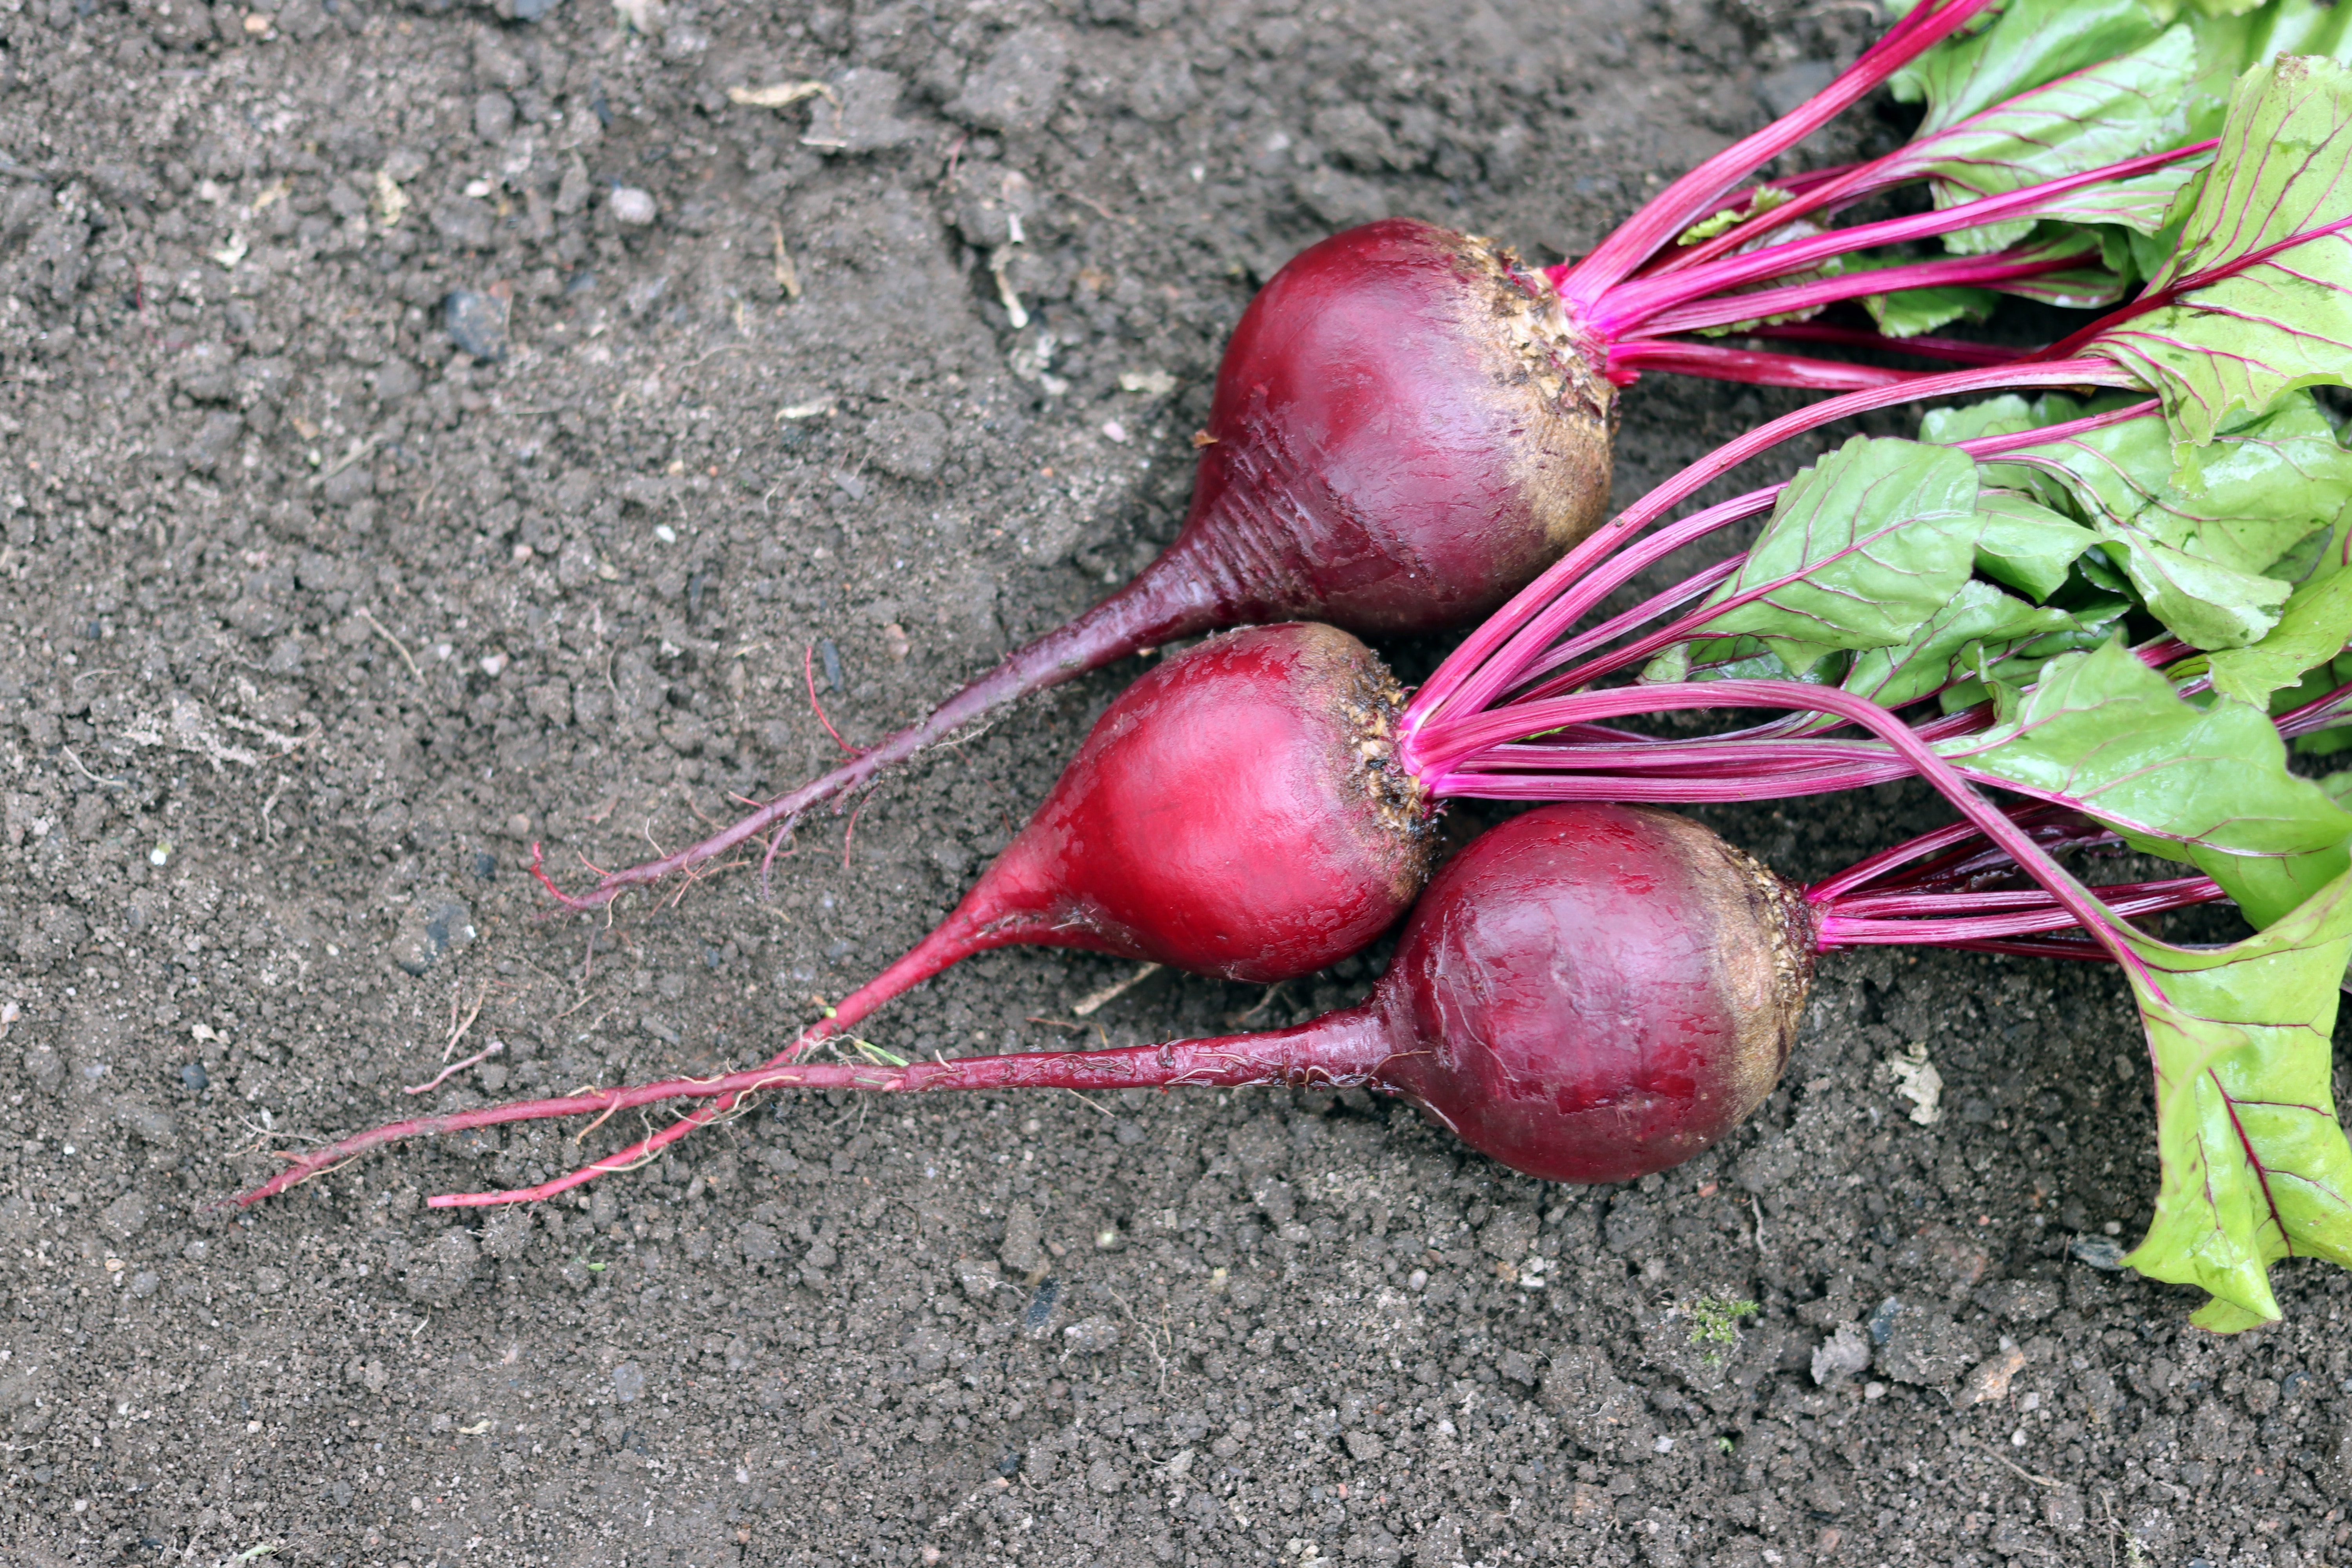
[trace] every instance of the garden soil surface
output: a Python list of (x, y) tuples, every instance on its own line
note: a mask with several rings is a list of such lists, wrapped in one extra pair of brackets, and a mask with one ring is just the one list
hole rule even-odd
[[(765, 897), (745, 866), (594, 918), (555, 917), (527, 873), (534, 840), (564, 881), (677, 846), (885, 732), (1133, 573), (1178, 526), (1219, 346), (1256, 285), (1304, 243), (1386, 213), (1506, 237), (1541, 264), (1587, 247), (1664, 180), (1817, 88), (1882, 25), (1865, 7), (1627, 0), (913, 0), (888, 5), (333, 0), (0, 0), (0, 1555), (16, 1563), (554, 1564), (2103, 1563), (2306, 1566), (2346, 1560), (2352, 1281), (2318, 1263), (2281, 1265), (2282, 1325), (2222, 1341), (2187, 1327), (2192, 1296), (2116, 1271), (2157, 1188), (2145, 1052), (2115, 976), (2047, 963), (1884, 952), (1826, 961), (1787, 1078), (1749, 1125), (1685, 1167), (1616, 1189), (1546, 1186), (1471, 1156), (1403, 1105), (1319, 1091), (770, 1100), (647, 1166), (530, 1210), (429, 1211), (424, 1195), (542, 1180), (646, 1129), (545, 1123), (380, 1152), (247, 1212), (220, 1203), (314, 1141), (417, 1110), (754, 1061), (924, 931), (1008, 839), (1135, 661), (1037, 698), (799, 833)], [(875, 1042), (909, 1056), (1122, 1042), (1287, 1023), (1363, 994), (1380, 951), (1306, 983), (1265, 989), (1160, 974), (1075, 1020), (1130, 963), (1017, 950), (971, 962), (874, 1019)], [(1709, 820), (1793, 876), (1819, 876), (1944, 815), (1918, 790), (1711, 813)], [(1626, 498), (1793, 397), (1654, 377), (1627, 395), (1616, 486)], [(1838, 162), (1902, 133), (1884, 102), (1795, 155)], [(1898, 1091), (1921, 1049), (1941, 1081), (1934, 1116)], [(1411, 679), (1439, 647), (1385, 649)]]

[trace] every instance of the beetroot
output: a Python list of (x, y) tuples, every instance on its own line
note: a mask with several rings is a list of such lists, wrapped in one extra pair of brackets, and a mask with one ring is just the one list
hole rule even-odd
[(1352, 637), (1326, 626), (1291, 623), (1220, 635), (1148, 672), (1106, 710), (1045, 804), (942, 923), (909, 953), (839, 1005), (819, 1032), (843, 1030), (889, 998), (971, 953), (1012, 944), (1055, 946), (1141, 959), (1237, 980), (1269, 982), (1314, 973), (1355, 951), (1401, 917), (1425, 881), (1433, 837), (1421, 792), (1393, 766), (1390, 732), (1403, 694), (1377, 658)]
[[(1686, 336), (1759, 314), (1804, 313), (1854, 297), (1932, 284), (2017, 281), (2084, 262), (2065, 245), (1967, 260), (1854, 269), (1757, 294), (1754, 285), (1819, 269), (1833, 257), (2029, 214), (2055, 195), (2189, 155), (2179, 150), (1913, 216), (1841, 229), (1787, 245), (1747, 247), (1803, 210), (1815, 221), (1922, 173), (1897, 155), (1853, 167), (1780, 205), (1750, 191), (1745, 217), (1715, 239), (1694, 243), (1694, 223), (1735, 216), (1721, 205), (1761, 169), (1992, 4), (1990, 0), (1918, 5), (1811, 102), (1717, 154), (1664, 189), (1581, 261), (1533, 273), (1493, 242), (1408, 219), (1383, 220), (1334, 237), (1294, 257), (1250, 303), (1227, 346), (1204, 430), (1194, 500), (1181, 534), (1133, 584), (1077, 619), (1018, 650), (916, 724), (705, 840), (656, 860), (607, 874), (579, 896), (540, 879), (568, 908), (593, 908), (773, 831), (770, 858), (800, 816), (1016, 698), (1135, 652), (1240, 622), (1308, 616), (1368, 635), (1435, 629), (1491, 611), (1599, 526), (1607, 501), (1617, 387), (1655, 369), (1820, 390), (1901, 389), (1916, 373), (1733, 348)], [(1878, 337), (1876, 346), (1973, 360), (1976, 350)]]
[[(1745, 1120), (1775, 1087), (1796, 1034), (1813, 969), (1812, 915), (1800, 890), (1692, 820), (1655, 810), (1609, 805), (1541, 807), (1484, 835), (1441, 873), (1414, 910), (1387, 975), (1360, 1013), (1389, 1042), (1369, 1085), (1404, 1094), (1473, 1147), (1513, 1169), (1549, 1180), (1622, 1182), (1684, 1162)], [(1302, 1028), (1349, 1027), (1343, 1013)]]
[[(1846, 946), (1901, 943), (2093, 960), (2113, 956), (2080, 925), (2076, 900), (2025, 881), (2019, 858), (2116, 845), (2117, 835), (2076, 813), (2033, 803), (1990, 811), (1881, 852), (1811, 888), (1796, 888), (1694, 821), (1646, 807), (1569, 802), (1540, 806), (1483, 834), (1433, 878), (1405, 925), (1391, 964), (1366, 1002), (1284, 1030), (1113, 1049), (900, 1061), (796, 1062), (798, 1045), (760, 1068), (708, 1079), (676, 1079), (390, 1123), (304, 1154), (238, 1203), (258, 1202), (371, 1148), (400, 1139), (558, 1116), (595, 1115), (683, 1098), (708, 1102), (628, 1149), (531, 1189), (434, 1196), (432, 1206), (476, 1206), (546, 1199), (604, 1174), (630, 1169), (761, 1090), (792, 1087), (897, 1091), (1260, 1085), (1359, 1087), (1406, 1097), (1481, 1153), (1538, 1178), (1590, 1183), (1626, 1181), (1689, 1159), (1742, 1121), (1773, 1090), (1795, 1039), (1818, 952)], [(2112, 916), (2140, 917), (2222, 899), (2210, 879), (2189, 877), (2075, 889)]]

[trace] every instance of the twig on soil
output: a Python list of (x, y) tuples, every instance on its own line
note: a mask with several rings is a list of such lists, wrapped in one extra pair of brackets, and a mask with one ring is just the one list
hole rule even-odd
[(1763, 1218), (1760, 1207), (1760, 1199), (1751, 1194), (1750, 1203), (1751, 1210), (1754, 1219), (1754, 1241), (1760, 1255), (1765, 1252), (1766, 1247)]
[(1278, 982), (1268, 985), (1257, 1003), (1244, 1012), (1228, 1016), (1227, 1022), (1236, 1027), (1247, 1023), (1267, 1008), (1286, 987), (1286, 982)]
[[(1083, 1104), (1101, 1115), (1107, 1120), (1117, 1121), (1116, 1114), (1093, 1101), (1076, 1089), (1066, 1089), (1064, 1092), (1069, 1092)], [(1107, 1037), (1104, 1044), (1108, 1047)]]
[(453, 1076), (502, 1052), (504, 1048), (502, 1042), (494, 1039), (482, 1050), (464, 1059), (446, 1066), (430, 1080), (417, 1086), (404, 1086), (404, 1093), (414, 1096), (430, 1092)]
[(2032, 1484), (2053, 1489), (2062, 1489), (2065, 1483), (2054, 1479), (2029, 1472), (2005, 1457), (1988, 1447), (1986, 1451), (1989, 1455), (2021, 1479)]
[(413, 678), (421, 683), (423, 679), (421, 669), (402, 642), (395, 637), (363, 605), (355, 609), (354, 614), (386, 641), (408, 668)]
[(1129, 990), (1160, 972), (1163, 965), (1149, 962), (1126, 977), (1098, 989), (1083, 997), (1071, 1006), (1073, 1017), (1085, 1018), (1116, 999)]
[(70, 747), (59, 747), (60, 752), (84, 778), (102, 788), (124, 789), (129, 786), (126, 780), (103, 778), (94, 773), (82, 763)]

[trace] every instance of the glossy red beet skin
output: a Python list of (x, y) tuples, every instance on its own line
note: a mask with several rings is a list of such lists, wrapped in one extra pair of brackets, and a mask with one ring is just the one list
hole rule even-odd
[(1550, 286), (1491, 243), (1412, 219), (1387, 219), (1341, 233), (1294, 257), (1251, 301), (1228, 342), (1205, 429), (1194, 498), (1183, 534), (1129, 591), (1192, 601), (1225, 622), (1298, 616), (1368, 633), (1439, 629), (1490, 612), (1600, 522), (1607, 503), (1615, 392), (1570, 334)]
[(1390, 1036), (1390, 1053), (1375, 1075), (1379, 1085), (1410, 1096), (1469, 1144), (1514, 1169), (1546, 1179), (1590, 1183), (1622, 1182), (1684, 1162), (1746, 1119), (1776, 1085), (1796, 1032), (1812, 969), (1811, 919), (1801, 891), (1690, 819), (1643, 808), (1583, 804), (1541, 807), (1482, 836), (1437, 877), (1419, 904), (1370, 1006)]
[(1310, 973), (1358, 950), (1402, 915), (1426, 879), (1433, 834), (1417, 790), (1390, 763), (1386, 734), (1402, 694), (1375, 657), (1352, 637), (1325, 626), (1292, 623), (1217, 636), (1150, 670), (1106, 710), (1046, 802), (939, 928), (896, 965), (843, 1002), (826, 1027), (839, 1030), (898, 992), (970, 953), (1011, 944), (1059, 946), (1135, 958), (1234, 979), (1265, 983)]
[(919, 722), (701, 844), (606, 878), (572, 905), (590, 906), (720, 854), (836, 796), (1013, 699), (1137, 652), (1233, 625), (1304, 618), (1366, 634), (1436, 630), (1492, 611), (1602, 521), (1609, 489), (1614, 391), (1567, 330), (1551, 287), (1491, 243), (1412, 220), (1390, 219), (1343, 232), (1294, 257), (1253, 300), (1230, 338), (1204, 430), (1193, 502), (1180, 537), (1131, 584), (1076, 620), (1016, 651)]

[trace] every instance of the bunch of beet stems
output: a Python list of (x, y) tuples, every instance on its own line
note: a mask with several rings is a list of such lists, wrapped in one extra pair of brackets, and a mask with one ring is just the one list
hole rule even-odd
[[(1174, 1087), (1341, 1086), (1364, 1082), (1393, 1060), (1393, 1047), (1359, 1016), (1338, 1016), (1286, 1030), (1116, 1048), (907, 1061), (845, 1034), (832, 1040), (858, 1060), (785, 1061), (705, 1079), (678, 1079), (473, 1109), (389, 1123), (289, 1159), (286, 1169), (236, 1200), (241, 1206), (277, 1194), (383, 1145), (407, 1139), (571, 1116), (589, 1116), (597, 1126), (614, 1114), (672, 1100), (702, 1100), (740, 1115), (757, 1094), (788, 1089), (917, 1092), (1052, 1088), (1079, 1090)], [(2116, 835), (2074, 811), (2027, 802), (1919, 836), (1802, 890), (1814, 952), (1895, 943), (2032, 956), (2105, 961), (2113, 952), (2083, 931), (2066, 894), (2020, 883), (2019, 850), (2048, 866), (2050, 855), (2114, 846)], [(509, 1191), (434, 1195), (430, 1207), (467, 1207), (542, 1201), (595, 1178), (641, 1168), (670, 1143), (710, 1119), (698, 1114), (680, 1119), (624, 1150), (547, 1183)], [(2186, 877), (2097, 886), (2085, 892), (2110, 919), (2134, 919), (2225, 899), (2210, 878)]]
[[(1487, 243), (1401, 219), (1345, 232), (1293, 258), (1244, 312), (1218, 373), (1191, 510), (1179, 538), (1125, 590), (1013, 653), (921, 720), (702, 841), (568, 891), (550, 879), (535, 844), (532, 872), (563, 908), (588, 910), (767, 837), (762, 879), (800, 818), (1020, 697), (1131, 655), (1226, 626), (1309, 619), (1366, 636), (1440, 630), (1488, 614), (1600, 523), (1606, 509), (1617, 388), (1653, 370), (1849, 394), (1814, 423), (1913, 399), (1985, 388), (2099, 384), (2111, 367), (2069, 376), (2067, 363), (2009, 371), (2011, 352), (1935, 337), (1895, 338), (1814, 324), (1757, 330), (1974, 366), (1944, 375), (1733, 348), (1688, 335), (1911, 289), (1969, 284), (2032, 293), (2035, 280), (2095, 261), (2095, 249), (2043, 245), (1776, 284), (1850, 254), (2034, 215), (2072, 195), (2206, 155), (2211, 142), (2182, 146), (1935, 211), (1772, 243), (1801, 219), (1817, 225), (1857, 203), (1927, 178), (1939, 151), (2007, 102), (1878, 159), (1778, 182), (1774, 207), (1748, 187), (1761, 169), (1990, 7), (1990, 0), (1916, 7), (1814, 100), (1681, 176), (1581, 260), (1532, 274)], [(1676, 242), (1728, 201), (1755, 210), (1712, 239)]]

